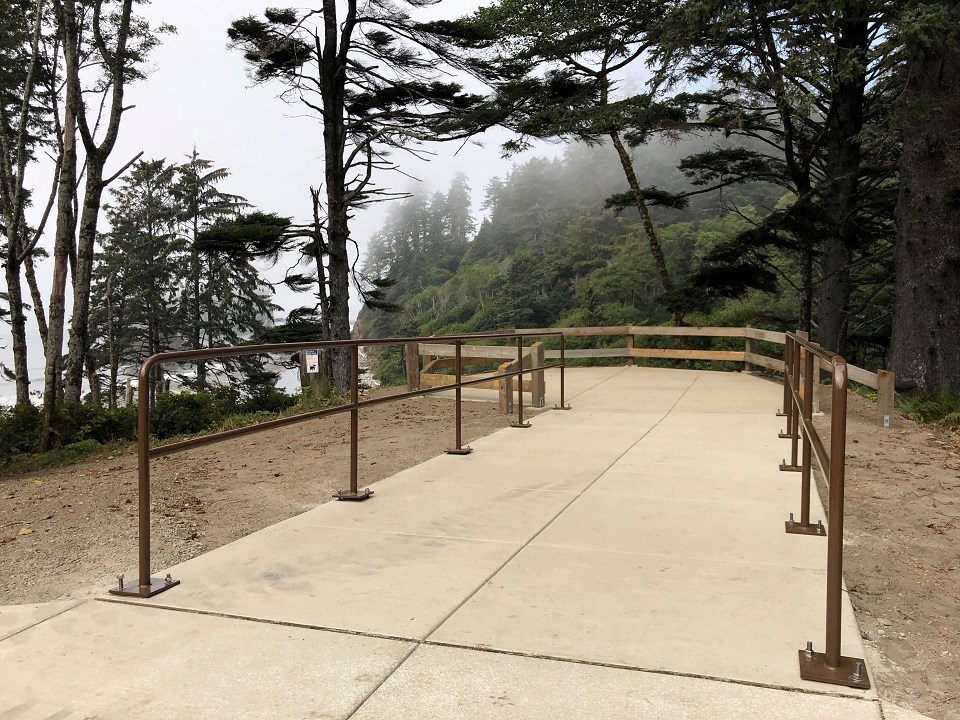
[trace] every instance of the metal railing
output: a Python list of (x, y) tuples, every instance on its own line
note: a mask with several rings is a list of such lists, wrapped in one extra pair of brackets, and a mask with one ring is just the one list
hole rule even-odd
[[(783, 396), (783, 410), (778, 415), (786, 417), (787, 429), (779, 437), (791, 440), (791, 460), (781, 462), (780, 471), (801, 473), (801, 495), (800, 520), (796, 521), (792, 512), (785, 524), (785, 531), (789, 533), (827, 537), (826, 639), (824, 653), (814, 652), (812, 640), (799, 653), (800, 674), (802, 679), (866, 689), (870, 684), (863, 659), (841, 656), (843, 532), (846, 430), (847, 416), (848, 366), (844, 358), (830, 353), (818, 345), (795, 333), (787, 333), (785, 340)], [(813, 402), (815, 373), (820, 373), (814, 364), (818, 358), (832, 370), (832, 396), (830, 426), (829, 453), (813, 421)], [(812, 460), (814, 456), (827, 482), (829, 535), (821, 522), (811, 523), (810, 516)]]
[[(447, 452), (463, 456), (472, 450), (462, 444), (461, 388), (495, 379), (517, 377), (517, 420), (511, 427), (529, 428), (530, 424), (523, 419), (523, 374), (560, 368), (560, 402), (556, 409), (570, 409), (565, 403), (565, 340), (563, 332), (557, 330), (521, 331), (413, 338), (363, 339), (254, 345), (159, 353), (150, 357), (141, 365), (138, 375), (138, 519), (139, 531), (137, 580), (125, 582), (122, 575), (118, 577), (118, 586), (108, 592), (119, 596), (150, 597), (178, 585), (179, 581), (168, 575), (164, 578), (151, 577), (151, 557), (150, 458), (173, 453), (329, 415), (350, 412), (350, 488), (335, 495), (340, 501), (363, 501), (374, 493), (367, 488), (360, 491), (358, 485), (358, 417), (362, 408), (455, 389), (455, 446)], [(159, 365), (208, 359), (306, 351), (310, 349), (332, 350), (349, 348), (351, 358), (350, 401), (344, 404), (150, 448), (150, 373)], [(363, 400), (359, 397), (359, 347), (395, 345), (439, 341), (453, 342), (456, 346), (455, 382), (446, 386), (421, 389)], [(463, 381), (460, 348), (465, 341), (500, 339), (516, 342), (518, 362), (516, 370), (502, 373), (493, 378)], [(560, 362), (523, 369), (523, 339), (533, 337), (558, 337), (560, 344)]]

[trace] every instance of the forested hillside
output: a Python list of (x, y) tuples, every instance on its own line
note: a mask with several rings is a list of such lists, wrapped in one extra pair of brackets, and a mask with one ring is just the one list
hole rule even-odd
[[(486, 331), (494, 328), (671, 323), (670, 302), (682, 303), (688, 324), (742, 325), (781, 328), (798, 326), (800, 310), (800, 254), (788, 248), (772, 249), (762, 262), (769, 273), (765, 290), (717, 283), (711, 276), (710, 264), (742, 235), (754, 230), (773, 212), (791, 203), (792, 197), (773, 184), (756, 182), (694, 196), (682, 207), (653, 206), (652, 215), (660, 233), (669, 271), (678, 288), (675, 297), (665, 297), (636, 209), (610, 207), (609, 199), (622, 189), (623, 176), (612, 147), (575, 144), (565, 147), (560, 158), (533, 158), (487, 186), (483, 208), (470, 208), (465, 176), (457, 177), (449, 191), (411, 197), (395, 205), (381, 231), (372, 238), (363, 272), (395, 280), (387, 296), (397, 307), (394, 312), (365, 309), (356, 330), (362, 335), (382, 337)], [(686, 156), (710, 150), (712, 140), (697, 138), (675, 143), (651, 144), (637, 153), (636, 165), (648, 183), (677, 196), (698, 190), (678, 167)], [(877, 365), (885, 354), (892, 309), (889, 287), (868, 313), (861, 313), (851, 321), (850, 348), (856, 361)], [(886, 258), (887, 272), (892, 275), (892, 258)]]

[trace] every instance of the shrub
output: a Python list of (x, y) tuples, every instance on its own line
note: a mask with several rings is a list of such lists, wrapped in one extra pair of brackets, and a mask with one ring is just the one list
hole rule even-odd
[(42, 425), (42, 416), (40, 410), (31, 404), (23, 404), (13, 407), (0, 406), (0, 460), (16, 455), (36, 452), (39, 448), (39, 442)]
[(161, 439), (201, 432), (213, 424), (218, 419), (214, 413), (214, 404), (207, 393), (186, 393), (162, 393), (157, 395), (156, 402), (151, 412), (151, 426), (152, 434)]
[(59, 446), (64, 447), (92, 439), (98, 444), (104, 444), (116, 441), (131, 441), (136, 439), (137, 424), (136, 409), (123, 407), (110, 410), (87, 404), (71, 404), (61, 407), (53, 423), (53, 429), (57, 436)]
[(244, 413), (278, 413), (297, 405), (297, 398), (286, 393), (282, 390), (272, 386), (259, 386), (251, 394), (240, 403), (235, 412)]

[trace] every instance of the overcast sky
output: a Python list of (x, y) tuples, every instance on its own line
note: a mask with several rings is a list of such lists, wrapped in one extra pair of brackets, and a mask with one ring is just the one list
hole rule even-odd
[[(195, 145), (201, 156), (233, 173), (222, 187), (226, 191), (242, 195), (258, 208), (305, 221), (310, 217), (308, 187), (322, 185), (322, 148), (320, 124), (301, 107), (286, 104), (277, 97), (280, 87), (251, 85), (240, 52), (227, 49), (226, 30), (231, 21), (248, 14), (259, 14), (268, 3), (263, 0), (164, 0), (140, 7), (153, 26), (168, 22), (177, 28), (176, 34), (166, 36), (150, 57), (148, 78), (129, 87), (125, 102), (137, 106), (124, 115), (119, 140), (106, 170), (108, 176), (142, 150), (146, 159), (164, 158), (171, 162), (182, 161)], [(506, 135), (500, 131), (479, 139), (482, 145), (437, 144), (430, 148), (437, 156), (428, 163), (401, 158), (404, 171), (423, 180), (430, 189), (445, 190), (455, 171), (467, 173), (478, 205), (489, 179), (509, 169), (509, 163), (500, 158), (499, 147)], [(352, 224), (352, 234), (362, 247), (381, 224), (385, 208), (360, 212)], [(42, 350), (32, 314), (28, 312), (31, 378), (42, 378)], [(469, 12), (480, 4), (471, 0), (444, 0), (431, 14), (454, 16)], [(30, 169), (29, 184), (41, 188), (49, 186), (49, 168), (40, 164)], [(9, 325), (0, 325), (0, 361), (11, 365)], [(279, 294), (277, 303), (288, 309), (305, 303), (288, 292)], [(382, 177), (380, 182), (405, 190), (411, 182), (403, 176)], [(49, 266), (38, 268), (45, 296), (49, 294)], [(12, 393), (12, 389), (0, 381), (0, 397)], [(540, 147), (537, 154), (556, 153), (557, 147)], [(283, 274), (278, 267), (267, 275), (275, 280)], [(46, 246), (50, 248), (51, 223), (48, 227)], [(353, 301), (353, 316), (360, 310)]]

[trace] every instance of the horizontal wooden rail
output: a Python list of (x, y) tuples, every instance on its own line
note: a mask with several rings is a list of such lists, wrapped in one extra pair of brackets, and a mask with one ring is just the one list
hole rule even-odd
[[(602, 359), (625, 358), (630, 365), (637, 359), (687, 360), (743, 363), (745, 372), (760, 368), (785, 373), (784, 360), (761, 353), (757, 342), (786, 345), (788, 333), (751, 327), (664, 326), (624, 325), (618, 326), (556, 328), (539, 328), (517, 331), (532, 334), (562, 332), (566, 338), (589, 337), (624, 337), (626, 346), (613, 348), (567, 348), (566, 357), (572, 359)], [(889, 428), (892, 424), (894, 403), (894, 375), (886, 371), (872, 372), (854, 365), (847, 365), (849, 380), (878, 391), (878, 410), (881, 426)], [(728, 350), (636, 347), (636, 337), (669, 337), (744, 338), (743, 350)], [(452, 345), (433, 343), (420, 345), (419, 354), (436, 358), (424, 371), (430, 372), (449, 368), (454, 349)], [(484, 360), (511, 359), (513, 351), (507, 348), (463, 345), (463, 359), (478, 364)], [(832, 359), (832, 355), (815, 343), (809, 343), (815, 364), (814, 372), (817, 377)], [(820, 382), (814, 384), (814, 412), (819, 411)], [(545, 359), (557, 360), (561, 355), (558, 350), (545, 350)]]

